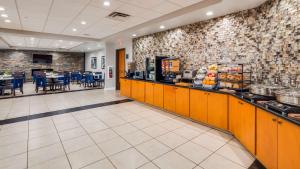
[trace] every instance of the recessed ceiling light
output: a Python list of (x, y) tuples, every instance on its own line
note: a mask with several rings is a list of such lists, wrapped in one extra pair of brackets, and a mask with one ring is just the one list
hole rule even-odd
[(136, 34), (132, 34), (133, 38), (134, 37), (138, 36)]
[(162, 25), (161, 24), (160, 29), (164, 29), (165, 27), (166, 26)]
[(5, 8), (4, 7), (0, 7), (0, 11), (5, 11)]
[(82, 26), (83, 25), (86, 25), (88, 23), (85, 21), (81, 21)]
[(30, 40), (33, 41), (36, 39), (33, 37), (31, 37)]
[(75, 32), (78, 30), (75, 28), (73, 28), (72, 31)]
[(103, 5), (106, 6), (110, 6), (110, 2), (108, 1), (104, 1)]
[(92, 49), (88, 47), (87, 49), (89, 50)]
[(59, 42), (63, 42), (63, 40), (59, 40)]
[(11, 23), (11, 20), (7, 19), (4, 21), (7, 23)]
[(210, 11), (205, 14), (208, 16), (212, 16), (214, 14), (212, 13), (214, 12)]
[(6, 18), (9, 16), (6, 14), (1, 14), (1, 17)]

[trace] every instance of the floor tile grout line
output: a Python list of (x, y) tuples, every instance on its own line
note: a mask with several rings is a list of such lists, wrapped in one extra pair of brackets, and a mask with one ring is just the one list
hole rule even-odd
[(72, 166), (70, 161), (68, 157), (67, 158), (67, 154), (64, 146), (60, 136), (59, 133), (59, 132), (54, 121), (53, 120), (52, 118), (51, 120), (55, 128), (57, 133), (56, 134), (58, 135), (60, 142), (61, 145), (64, 151), (66, 157), (68, 161), (70, 168), (72, 169)]
[[(152, 138), (152, 140), (155, 140), (161, 144), (162, 144), (170, 148), (170, 151), (168, 151), (155, 158), (152, 160), (150, 159), (137, 149), (136, 146), (138, 146), (147, 142), (151, 140), (148, 140), (136, 145), (135, 146), (130, 143), (118, 133), (111, 129), (117, 134), (129, 144), (133, 147), (131, 147), (125, 150), (123, 150), (117, 153), (110, 155), (111, 156), (118, 154), (124, 151), (126, 151), (132, 148), (136, 149), (136, 151), (137, 151), (143, 155), (147, 159), (156, 166), (158, 167), (153, 161), (172, 151), (173, 151), (180, 155), (182, 157), (190, 161), (196, 165), (197, 167), (197, 164), (192, 161), (179, 153), (176, 151), (175, 150), (175, 148), (176, 148), (190, 141), (190, 140), (176, 147), (173, 149), (167, 145), (156, 139), (159, 137), (172, 132), (173, 131), (165, 130), (169, 131), (165, 133), (154, 137), (146, 133), (138, 128), (137, 129), (146, 134)], [(172, 120), (173, 119), (170, 119), (156, 123), (154, 123), (154, 125), (158, 125), (163, 128), (165, 129), (165, 128), (159, 125), (160, 124), (164, 122)], [(138, 167), (139, 168), (143, 166)], [(131, 133), (126, 133), (129, 134)], [(134, 133), (133, 131), (132, 133)], [(175, 132), (174, 134), (176, 134)]]
[[(87, 165), (80, 168), (81, 169), (97, 162), (99, 162), (105, 159), (106, 159), (112, 164), (115, 169), (117, 169), (117, 168), (108, 157), (104, 152), (99, 146), (96, 142), (91, 136), (89, 132), (84, 128), (78, 119), (76, 119), (72, 113), (71, 116), (78, 122), (81, 127), (87, 134), (90, 139), (91, 139), (98, 149), (102, 152), (105, 157), (104, 159), (101, 159), (89, 164), (87, 164)], [(67, 158), (69, 158), (68, 155)], [(102, 130), (98, 130), (101, 131), (102, 131)], [(102, 129), (104, 130), (106, 129)], [(94, 117), (94, 114), (93, 115)]]

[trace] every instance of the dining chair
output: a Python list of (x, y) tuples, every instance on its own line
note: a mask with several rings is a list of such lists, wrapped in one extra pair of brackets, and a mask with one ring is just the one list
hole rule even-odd
[(16, 89), (19, 89), (22, 94), (24, 94), (23, 90), (23, 86), (24, 80), (23, 76), (18, 76), (20, 77), (16, 76), (12, 81), (13, 87), (13, 94), (15, 97), (16, 93)]
[(51, 83), (50, 85), (47, 81), (46, 75), (38, 75), (36, 76), (36, 80), (35, 85), (36, 83), (35, 89), (37, 94), (39, 90), (39, 88), (42, 88), (44, 92), (46, 92), (46, 88), (49, 87), (51, 88)]

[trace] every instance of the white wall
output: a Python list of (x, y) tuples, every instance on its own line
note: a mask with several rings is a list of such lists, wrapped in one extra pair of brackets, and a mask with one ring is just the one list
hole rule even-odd
[[(99, 72), (103, 72), (106, 70), (102, 69), (101, 68), (101, 58), (102, 56), (106, 56), (105, 49), (97, 51), (95, 51), (86, 53), (85, 60), (85, 71)], [(93, 57), (97, 57), (97, 69), (92, 69), (91, 66), (91, 60)]]
[[(106, 49), (106, 66), (105, 75), (106, 73), (105, 89), (109, 90), (110, 89), (116, 90), (116, 50), (125, 48), (126, 55), (128, 55), (128, 59), (126, 59), (126, 71), (127, 69), (127, 63), (132, 61), (132, 54), (133, 56), (132, 49), (132, 39), (128, 39), (130, 40), (123, 41), (119, 41), (116, 43), (106, 43), (105, 45)], [(108, 73), (108, 66), (112, 66), (113, 68), (113, 78), (111, 79), (108, 78), (109, 74)]]

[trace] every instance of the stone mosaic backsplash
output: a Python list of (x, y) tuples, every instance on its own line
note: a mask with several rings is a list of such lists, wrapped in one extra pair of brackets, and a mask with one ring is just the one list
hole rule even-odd
[(181, 59), (182, 65), (181, 69), (197, 69), (202, 66), (206, 66), (212, 63), (219, 63), (225, 61), (233, 63), (244, 63), (253, 73), (253, 80), (264, 75), (264, 79), (273, 82), (274, 77), (277, 75), (284, 77), (300, 74), (300, 0), (270, 0), (259, 7), (213, 19), (179, 27), (177, 28), (137, 38), (133, 40), (133, 60), (136, 62), (138, 70), (144, 70), (144, 58), (149, 57), (153, 58), (156, 56), (173, 56)]
[[(0, 50), (0, 70), (22, 71), (25, 71), (27, 79), (31, 79), (31, 70), (34, 69), (52, 69), (55, 71), (75, 71), (77, 70), (84, 71), (85, 57), (83, 53), (69, 53), (55, 52), (33, 51), (26, 51), (4, 50)], [(51, 64), (40, 64), (32, 63), (32, 55), (33, 53), (44, 54), (49, 54), (53, 55), (53, 63)]]

